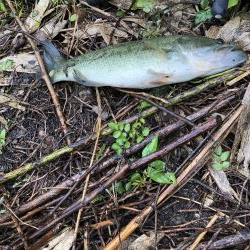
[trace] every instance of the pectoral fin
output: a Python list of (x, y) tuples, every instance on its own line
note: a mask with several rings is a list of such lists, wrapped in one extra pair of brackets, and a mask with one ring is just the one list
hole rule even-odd
[(171, 83), (170, 78), (170, 76), (166, 74), (154, 71), (155, 70), (149, 70), (148, 72), (152, 75), (153, 75), (155, 79), (153, 80), (148, 81), (148, 84), (158, 86), (169, 84)]
[(88, 79), (78, 70), (74, 68), (73, 69), (73, 75), (74, 79), (77, 83), (87, 86), (95, 87), (93, 86), (99, 86), (99, 84), (95, 82), (93, 82)]

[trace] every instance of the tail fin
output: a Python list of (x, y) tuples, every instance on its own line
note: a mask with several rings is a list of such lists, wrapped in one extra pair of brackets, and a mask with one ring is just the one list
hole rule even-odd
[(60, 65), (61, 62), (65, 60), (62, 56), (59, 51), (50, 41), (46, 40), (41, 43), (44, 49), (44, 51), (43, 55), (45, 64), (48, 72), (49, 72), (55, 68)]

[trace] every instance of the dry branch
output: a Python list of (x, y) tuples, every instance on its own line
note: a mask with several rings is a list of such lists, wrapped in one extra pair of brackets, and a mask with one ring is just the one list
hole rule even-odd
[[(211, 138), (203, 149), (182, 172), (177, 179), (177, 185), (171, 185), (160, 195), (157, 201), (158, 206), (168, 199), (194, 175), (206, 162), (206, 161), (217, 145), (224, 139), (225, 139), (228, 134), (232, 129), (242, 111), (242, 106), (240, 106), (234, 113), (227, 122), (224, 123), (215, 135)], [(131, 221), (104, 249), (107, 250), (114, 250), (138, 228), (144, 221), (153, 210), (154, 204), (153, 202), (151, 205), (146, 208), (138, 215), (131, 220)]]
[(186, 143), (196, 137), (207, 131), (211, 130), (213, 128), (217, 125), (217, 120), (214, 118), (201, 125), (194, 128), (194, 130), (166, 146), (162, 149), (156, 152), (138, 160), (129, 165), (129, 164), (124, 165), (119, 171), (111, 177), (104, 183), (87, 195), (82, 202), (79, 200), (64, 211), (61, 216), (52, 221), (46, 225), (40, 230), (36, 232), (29, 237), (30, 240), (33, 240), (46, 233), (47, 232), (61, 221), (71, 215), (82, 207), (88, 204), (98, 195), (102, 193), (105, 189), (109, 188), (112, 183), (119, 180), (124, 177), (132, 170), (136, 170), (163, 156), (167, 154), (177, 147)]
[(20, 19), (13, 5), (10, 0), (6, 0), (17, 22), (24, 33), (26, 38), (30, 44), (34, 52), (42, 73), (42, 76), (47, 86), (50, 93), (59, 119), (64, 133), (65, 134), (67, 139), (67, 143), (70, 144), (70, 140), (67, 136), (67, 128), (63, 113), (57, 96), (55, 92), (49, 77), (46, 70), (45, 65), (37, 47), (33, 41), (28, 34), (28, 30), (27, 29)]

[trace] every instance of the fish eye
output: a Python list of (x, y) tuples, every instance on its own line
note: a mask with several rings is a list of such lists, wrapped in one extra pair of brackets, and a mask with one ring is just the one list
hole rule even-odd
[(220, 45), (224, 44), (224, 40), (220, 38), (218, 38), (217, 40), (216, 38), (216, 43), (218, 44), (222, 44)]

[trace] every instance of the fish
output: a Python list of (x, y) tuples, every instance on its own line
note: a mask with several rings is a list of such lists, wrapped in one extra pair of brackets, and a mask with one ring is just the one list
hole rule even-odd
[(42, 45), (44, 49), (44, 61), (52, 83), (63, 81), (72, 81), (86, 86), (99, 87), (107, 86), (120, 88), (143, 89), (148, 89), (176, 83), (186, 82), (194, 79), (208, 76), (219, 73), (243, 64), (248, 59), (248, 55), (242, 50), (231, 44), (227, 44), (222, 41), (199, 36), (174, 35), (176, 36), (159, 37), (117, 44), (83, 54), (72, 59), (65, 59), (54, 45), (49, 41), (44, 41)]

